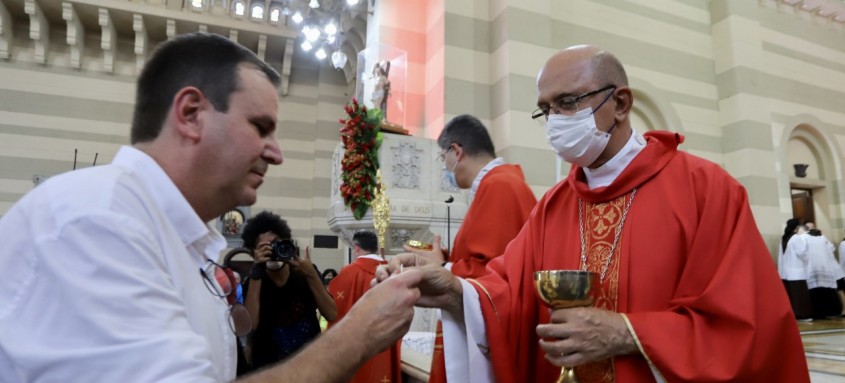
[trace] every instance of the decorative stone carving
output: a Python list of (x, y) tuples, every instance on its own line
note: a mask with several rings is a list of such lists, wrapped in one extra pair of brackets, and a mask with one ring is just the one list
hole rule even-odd
[(397, 147), (392, 147), (393, 153), (393, 187), (409, 189), (417, 189), (419, 185), (420, 171), (419, 167), (420, 157), (419, 153), (423, 151), (418, 149), (415, 142), (400, 142)]
[(394, 246), (400, 246), (400, 244), (405, 244), (412, 236), (417, 231), (413, 229), (403, 228), (395, 228), (391, 230), (391, 240)]
[[(467, 209), (464, 191), (448, 192), (441, 191), (442, 163), (436, 160), (436, 154), (440, 152), (435, 141), (430, 139), (390, 134), (386, 134), (379, 150), (379, 159), (382, 175), (390, 202), (390, 224), (387, 229), (385, 251), (387, 257), (404, 252), (403, 245), (421, 231), (429, 231), (444, 237), (443, 243), (449, 242), (445, 239), (448, 235), (453, 239)], [(339, 192), (341, 168), (341, 161), (344, 151), (343, 145), (338, 143), (333, 154), (333, 158), (331, 204), (327, 210), (327, 225), (348, 245), (354, 233), (360, 230), (373, 230), (373, 210), (369, 210), (362, 219), (356, 220), (349, 209), (345, 205)], [(448, 214), (445, 202), (450, 196), (454, 196), (455, 200)]]
[(46, 64), (47, 54), (49, 47), (50, 27), (49, 22), (42, 11), (41, 7), (33, 0), (26, 0), (24, 7), (25, 13), (29, 15), (30, 19), (29, 37), (33, 40), (35, 49), (34, 56), (35, 61), (40, 64)]

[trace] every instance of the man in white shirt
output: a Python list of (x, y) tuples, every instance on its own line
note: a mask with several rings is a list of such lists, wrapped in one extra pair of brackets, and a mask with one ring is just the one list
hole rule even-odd
[[(278, 74), (248, 50), (222, 36), (194, 32), (161, 44), (139, 77), (130, 146), (121, 147), (112, 164), (55, 176), (26, 195), (0, 221), (0, 230), (9, 234), (0, 253), (0, 267), (9, 274), (0, 281), (0, 382), (221, 382), (235, 379), (235, 336), (229, 322), (233, 282), (227, 281), (225, 271), (213, 263), (226, 243), (220, 234), (206, 223), (238, 205), (252, 205), (269, 166), (283, 163), (276, 137)], [(409, 327), (419, 274), (371, 291), (338, 326), (291, 360), (250, 377), (246, 381), (298, 382), (303, 381), (337, 382), (345, 380), (365, 359), (393, 343)]]

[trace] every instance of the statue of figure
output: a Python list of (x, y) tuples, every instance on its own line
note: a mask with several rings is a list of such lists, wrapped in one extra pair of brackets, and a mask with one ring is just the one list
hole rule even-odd
[(377, 172), (377, 183), (374, 197), (371, 204), (373, 211), (373, 224), (377, 234), (380, 251), (382, 256), (384, 255), (385, 242), (385, 238), (390, 219), (390, 213), (389, 198), (386, 192), (386, 187), (382, 181), (380, 168)]
[(383, 120), (387, 121), (387, 100), (390, 94), (390, 82), (388, 79), (390, 68), (390, 61), (384, 61), (378, 62), (374, 65), (373, 72), (373, 76), (376, 80), (375, 88), (372, 95), (373, 105), (383, 111)]

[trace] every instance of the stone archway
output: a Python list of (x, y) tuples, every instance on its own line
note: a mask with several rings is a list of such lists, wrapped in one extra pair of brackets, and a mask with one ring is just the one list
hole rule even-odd
[[(788, 180), (788, 194), (793, 204), (806, 205), (797, 209), (793, 206), (784, 206), (782, 210), (791, 211), (793, 216), (798, 213), (805, 220), (813, 220), (820, 229), (829, 237), (838, 238), (843, 230), (843, 213), (841, 205), (844, 199), (840, 185), (842, 179), (841, 156), (831, 136), (825, 133), (824, 124), (806, 116), (799, 123), (789, 124), (785, 128), (780, 153), (781, 175)], [(806, 168), (804, 177), (796, 172), (795, 165)]]

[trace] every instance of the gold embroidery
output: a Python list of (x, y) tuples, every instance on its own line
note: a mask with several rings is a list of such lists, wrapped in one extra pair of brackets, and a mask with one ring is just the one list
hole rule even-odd
[[(601, 273), (606, 261), (611, 256), (606, 277), (601, 283), (601, 288), (599, 296), (593, 306), (616, 312), (617, 307), (619, 276), (619, 266), (623, 248), (621, 235), (614, 254), (610, 254), (613, 239), (612, 235), (622, 222), (622, 213), (631, 195), (627, 194), (610, 201), (594, 204), (586, 203), (585, 209), (587, 216), (585, 220), (588, 226), (585, 231), (586, 263), (586, 270)], [(586, 364), (575, 368), (577, 376), (582, 383), (602, 382), (615, 382), (615, 373), (612, 358), (600, 361)], [(583, 263), (580, 268), (585, 269)]]
[(467, 281), (475, 285), (483, 291), (487, 297), (490, 302), (495, 314), (497, 318), (497, 320), (501, 321), (499, 317), (499, 315), (496, 309), (495, 303), (487, 290), (481, 283), (474, 279), (467, 279)]

